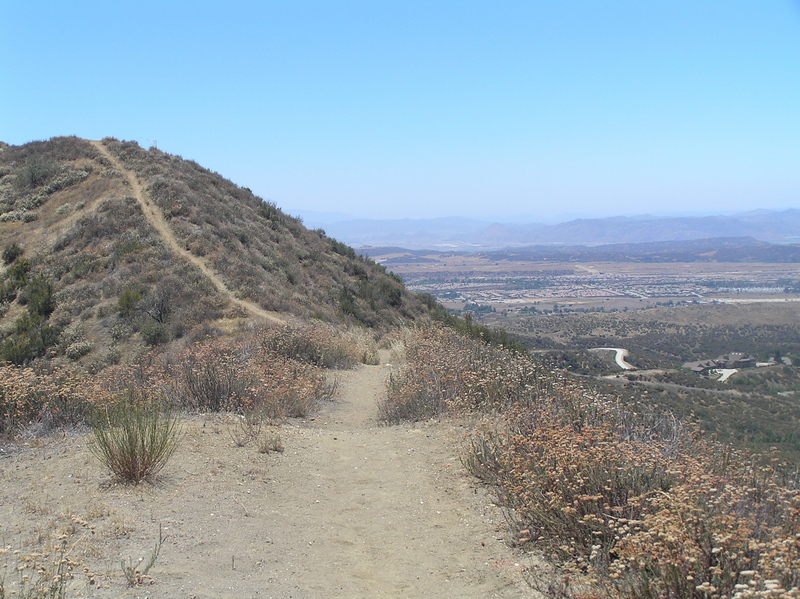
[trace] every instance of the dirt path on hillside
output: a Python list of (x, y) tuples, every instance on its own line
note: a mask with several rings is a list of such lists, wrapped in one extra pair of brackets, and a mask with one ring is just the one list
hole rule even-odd
[[(96, 585), (89, 585), (80, 573), (71, 590), (95, 597), (291, 598), (295, 599), (408, 597), (476, 599), (532, 597), (533, 593), (522, 580), (522, 564), (529, 564), (529, 556), (517, 555), (504, 543), (502, 516), (481, 489), (475, 487), (457, 458), (458, 441), (465, 429), (452, 422), (384, 427), (376, 424), (376, 400), (383, 392), (389, 366), (365, 366), (339, 374), (341, 398), (329, 403), (316, 418), (276, 428), (286, 451), (261, 455), (253, 444), (238, 448), (231, 440), (237, 430), (233, 416), (212, 415), (190, 419), (182, 445), (155, 486), (108, 487), (108, 477), (87, 452), (85, 436), (62, 440), (0, 460), (0, 535), (5, 545), (29, 553), (42, 543), (43, 531), (71, 523), (71, 557), (96, 573)], [(151, 573), (153, 585), (127, 589), (119, 561), (148, 558), (160, 526), (166, 539)]]
[(124, 174), (139, 205), (146, 219), (159, 234), (170, 249), (199, 269), (213, 284), (218, 292), (226, 296), (230, 302), (242, 308), (251, 315), (274, 323), (283, 324), (285, 320), (275, 313), (263, 309), (255, 303), (236, 297), (233, 292), (206, 261), (188, 251), (178, 242), (160, 210), (155, 205), (147, 196), (134, 173), (124, 168), (120, 161), (107, 150), (101, 141), (92, 141), (93, 146), (106, 158), (110, 161), (115, 168)]

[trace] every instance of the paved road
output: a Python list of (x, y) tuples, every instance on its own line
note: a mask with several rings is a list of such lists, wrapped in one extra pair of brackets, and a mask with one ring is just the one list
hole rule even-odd
[(629, 354), (628, 350), (623, 348), (615, 348), (604, 347), (600, 348), (592, 348), (587, 351), (614, 351), (616, 355), (615, 356), (615, 360), (617, 364), (621, 369), (626, 370), (632, 370), (636, 368), (625, 360), (625, 359)]

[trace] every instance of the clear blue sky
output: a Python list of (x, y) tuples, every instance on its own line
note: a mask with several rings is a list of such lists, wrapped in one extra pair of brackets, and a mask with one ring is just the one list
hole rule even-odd
[(131, 139), (194, 160), (286, 208), (341, 212), (370, 217), (411, 217), (501, 215), (614, 214), (742, 211), (757, 208), (800, 207), (800, 0), (684, 0), (370, 1), (152, 2), (7, 0), (0, 2), (0, 140), (14, 144), (61, 135)]

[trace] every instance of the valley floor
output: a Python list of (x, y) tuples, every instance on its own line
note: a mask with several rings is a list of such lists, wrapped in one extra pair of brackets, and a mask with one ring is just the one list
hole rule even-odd
[[(182, 444), (156, 484), (133, 488), (109, 485), (109, 479), (85, 448), (87, 437), (73, 437), (17, 452), (0, 460), (0, 537), (7, 552), (0, 556), (0, 567), (6, 562), (6, 590), (15, 588), (14, 561), (34, 552), (54, 534), (65, 531), (76, 577), (67, 596), (240, 598), (402, 597), (503, 598), (533, 596), (522, 577), (523, 566), (530, 566), (530, 557), (514, 553), (505, 543), (502, 516), (482, 490), (475, 487), (457, 459), (458, 440), (465, 429), (453, 422), (387, 427), (377, 425), (376, 400), (383, 391), (389, 366), (365, 366), (339, 374), (341, 398), (327, 405), (315, 419), (277, 428), (286, 451), (260, 455), (253, 444), (237, 448), (232, 441), (233, 417), (224, 414), (190, 418)], [(165, 540), (146, 586), (127, 588), (119, 561), (149, 558), (161, 526)], [(94, 575), (95, 584), (90, 586), (83, 565)]]

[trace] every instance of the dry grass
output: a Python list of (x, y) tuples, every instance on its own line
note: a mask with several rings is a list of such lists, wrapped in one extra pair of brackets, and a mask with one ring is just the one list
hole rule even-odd
[[(240, 414), (258, 413), (261, 418), (277, 421), (287, 418), (304, 417), (316, 411), (322, 401), (335, 395), (338, 386), (321, 367), (277, 344), (276, 339), (284, 339), (284, 332), (264, 330), (238, 339), (212, 338), (185, 344), (182, 349), (164, 353), (154, 349), (142, 355), (137, 363), (110, 365), (96, 374), (75, 364), (48, 370), (22, 366), (0, 365), (0, 435), (5, 437), (40, 436), (59, 428), (85, 424), (91, 413), (113, 408), (125, 394), (159, 396), (175, 409), (196, 412), (228, 411)], [(352, 342), (352, 336), (337, 337), (331, 329), (308, 329), (317, 349), (327, 356), (339, 356), (328, 365), (341, 365), (342, 355), (350, 365), (364, 350)], [(298, 338), (295, 331), (289, 337)]]
[(749, 455), (705, 438), (694, 428), (669, 417), (636, 414), (614, 399), (600, 396), (573, 382), (552, 378), (546, 385), (535, 365), (525, 365), (527, 358), (495, 348), (481, 348), (438, 330), (419, 331), (405, 339), (409, 366), (389, 384), (389, 398), (383, 410), (388, 419), (470, 408), (484, 413), (482, 425), (465, 440), (464, 464), (477, 476), (493, 486), (499, 503), (507, 508), (517, 545), (545, 552), (561, 575), (536, 583), (546, 596), (614, 599), (789, 598), (800, 597), (800, 499), (797, 471), (773, 456)]
[(96, 574), (83, 564), (79, 555), (83, 543), (93, 532), (88, 522), (70, 513), (59, 515), (51, 520), (49, 530), (45, 533), (41, 533), (36, 546), (24, 549), (16, 549), (10, 545), (0, 546), (0, 598), (15, 597), (22, 599), (64, 599), (80, 589), (84, 589), (97, 585)]
[(481, 411), (486, 412), (500, 411), (510, 406), (534, 401), (552, 385), (554, 379), (540, 367), (520, 354), (459, 335), (450, 329), (430, 326), (413, 330), (403, 339), (393, 341), (396, 353), (400, 351), (399, 342), (404, 343), (405, 364), (390, 379), (387, 391), (387, 399), (379, 406), (382, 419), (390, 424), (406, 420), (422, 420), (447, 412)]

